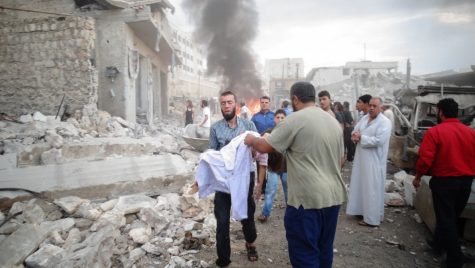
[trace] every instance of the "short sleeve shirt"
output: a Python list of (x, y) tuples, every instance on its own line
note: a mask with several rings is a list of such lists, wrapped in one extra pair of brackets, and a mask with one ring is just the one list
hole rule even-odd
[(330, 114), (317, 107), (307, 107), (292, 114), (277, 125), (267, 139), (268, 143), (278, 152), (285, 154), (287, 163), (288, 181), (288, 205), (298, 208), (302, 205), (304, 209), (318, 209), (342, 204), (346, 199), (346, 189), (341, 174), (340, 162), (344, 154), (343, 134), (341, 126)]
[(203, 110), (203, 121), (205, 117), (207, 114), (208, 118), (207, 120), (205, 124), (202, 126), (210, 128), (209, 127), (211, 126), (211, 121), (210, 108), (208, 107), (204, 107)]

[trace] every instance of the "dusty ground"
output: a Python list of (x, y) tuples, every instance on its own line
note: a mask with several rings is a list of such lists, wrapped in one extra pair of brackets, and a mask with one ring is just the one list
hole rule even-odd
[[(333, 267), (399, 267), (403, 268), (418, 267), (440, 267), (440, 262), (429, 253), (424, 239), (430, 236), (430, 230), (423, 224), (417, 223), (413, 217), (416, 211), (408, 207), (399, 208), (389, 207), (385, 208), (385, 221), (377, 228), (362, 227), (357, 224), (356, 218), (344, 214), (345, 208), (343, 205), (340, 212), (334, 247), (334, 258)], [(271, 217), (268, 222), (264, 224), (257, 222), (258, 237), (256, 242), (259, 255), (259, 261), (254, 263), (248, 262), (240, 222), (232, 222), (231, 227), (232, 267), (291, 267), (288, 257), (287, 245), (283, 223), (284, 209), (279, 206), (284, 203), (282, 193), (280, 189)], [(196, 257), (213, 264), (216, 257), (216, 248), (213, 246), (202, 250)], [(475, 243), (464, 243), (465, 250), (471, 254), (475, 254)], [(346, 165), (344, 169), (344, 178), (348, 183), (351, 172), (351, 165)], [(256, 216), (261, 213), (262, 201), (257, 205)], [(396, 172), (393, 168), (389, 167), (388, 172)], [(466, 267), (475, 267), (474, 265)]]

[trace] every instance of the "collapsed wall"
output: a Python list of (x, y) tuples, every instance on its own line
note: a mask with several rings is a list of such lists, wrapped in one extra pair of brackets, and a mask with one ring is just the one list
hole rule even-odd
[(77, 17), (51, 17), (49, 18), (19, 19), (0, 22), (0, 113), (5, 113), (11, 115), (18, 115), (38, 111), (48, 115), (55, 115), (62, 99), (65, 95), (64, 103), (68, 105), (71, 111), (82, 108), (85, 104), (92, 104), (97, 102), (97, 73), (92, 63), (94, 56), (94, 45), (95, 37), (94, 22), (93, 18)]

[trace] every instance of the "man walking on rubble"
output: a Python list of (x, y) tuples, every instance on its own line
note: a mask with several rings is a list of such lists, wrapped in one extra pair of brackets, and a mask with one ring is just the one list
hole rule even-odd
[[(220, 94), (219, 101), (223, 119), (213, 124), (210, 130), (209, 148), (215, 150), (219, 150), (229, 143), (231, 140), (246, 131), (257, 131), (254, 125), (251, 121), (243, 119), (237, 116), (236, 111), (236, 95), (230, 91), (226, 91)], [(214, 205), (214, 213), (217, 221), (216, 238), (216, 245), (218, 258), (215, 264), (220, 267), (227, 267), (231, 262), (230, 258), (231, 254), (230, 237), (229, 233), (230, 229), (230, 221), (231, 195), (227, 193), (217, 191), (215, 194)], [(246, 243), (246, 248), (248, 252), (248, 259), (251, 261), (258, 261), (258, 256), (254, 242), (257, 238), (257, 234), (255, 225), (254, 216), (256, 206), (254, 201), (253, 194), (255, 173), (251, 171), (250, 178), (250, 182), (247, 201), (248, 205), (248, 218), (241, 221), (243, 231)]]
[(446, 267), (460, 268), (468, 260), (462, 253), (458, 236), (457, 221), (469, 198), (475, 173), (475, 131), (464, 125), (457, 119), (458, 111), (458, 104), (451, 98), (439, 100), (436, 106), (438, 125), (431, 128), (425, 133), (419, 151), (419, 156), (416, 166), (416, 175), (412, 183), (417, 189), (421, 184), (421, 176), (426, 175), (432, 175), (429, 184), (432, 193), (433, 205), (436, 218), (436, 227), (433, 241), (428, 241), (437, 256), (447, 252)]
[(287, 162), (288, 180), (288, 202), (284, 220), (290, 260), (293, 267), (331, 267), (333, 259), (333, 244), (340, 205), (346, 200), (346, 191), (340, 170), (343, 159), (343, 135), (342, 130), (338, 122), (321, 109), (315, 106), (316, 91), (313, 85), (307, 82), (297, 82), (291, 87), (290, 96), (294, 113), (276, 126), (270, 134), (260, 138), (250, 135), (246, 136), (245, 143), (260, 152), (269, 152), (276, 151), (285, 154)]
[(372, 97), (369, 103), (369, 113), (360, 120), (355, 127), (351, 137), (352, 141), (357, 144), (355, 157), (351, 176), (349, 196), (346, 212), (349, 215), (363, 216), (364, 218), (357, 223), (360, 225), (373, 227), (379, 225), (384, 216), (384, 200), (387, 158), (389, 146), (389, 141), (391, 133), (391, 122), (381, 113), (382, 99), (378, 97)]

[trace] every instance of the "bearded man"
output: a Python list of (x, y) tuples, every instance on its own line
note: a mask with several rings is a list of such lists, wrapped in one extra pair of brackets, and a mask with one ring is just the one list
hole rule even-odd
[[(236, 115), (236, 95), (230, 91), (226, 91), (220, 94), (219, 101), (223, 119), (213, 124), (210, 129), (209, 148), (215, 150), (219, 150), (229, 143), (232, 139), (247, 131), (251, 131), (258, 132), (253, 122), (241, 118)], [(217, 191), (215, 194), (214, 205), (214, 213), (217, 221), (216, 240), (216, 245), (218, 257), (215, 264), (220, 267), (227, 267), (231, 262), (230, 258), (231, 252), (229, 231), (230, 223), (231, 195), (227, 193)], [(257, 237), (254, 216), (256, 206), (254, 200), (253, 195), (255, 172), (250, 172), (250, 182), (247, 201), (248, 203), (248, 218), (241, 221), (249, 261), (253, 262), (258, 260), (257, 252), (254, 243)]]

